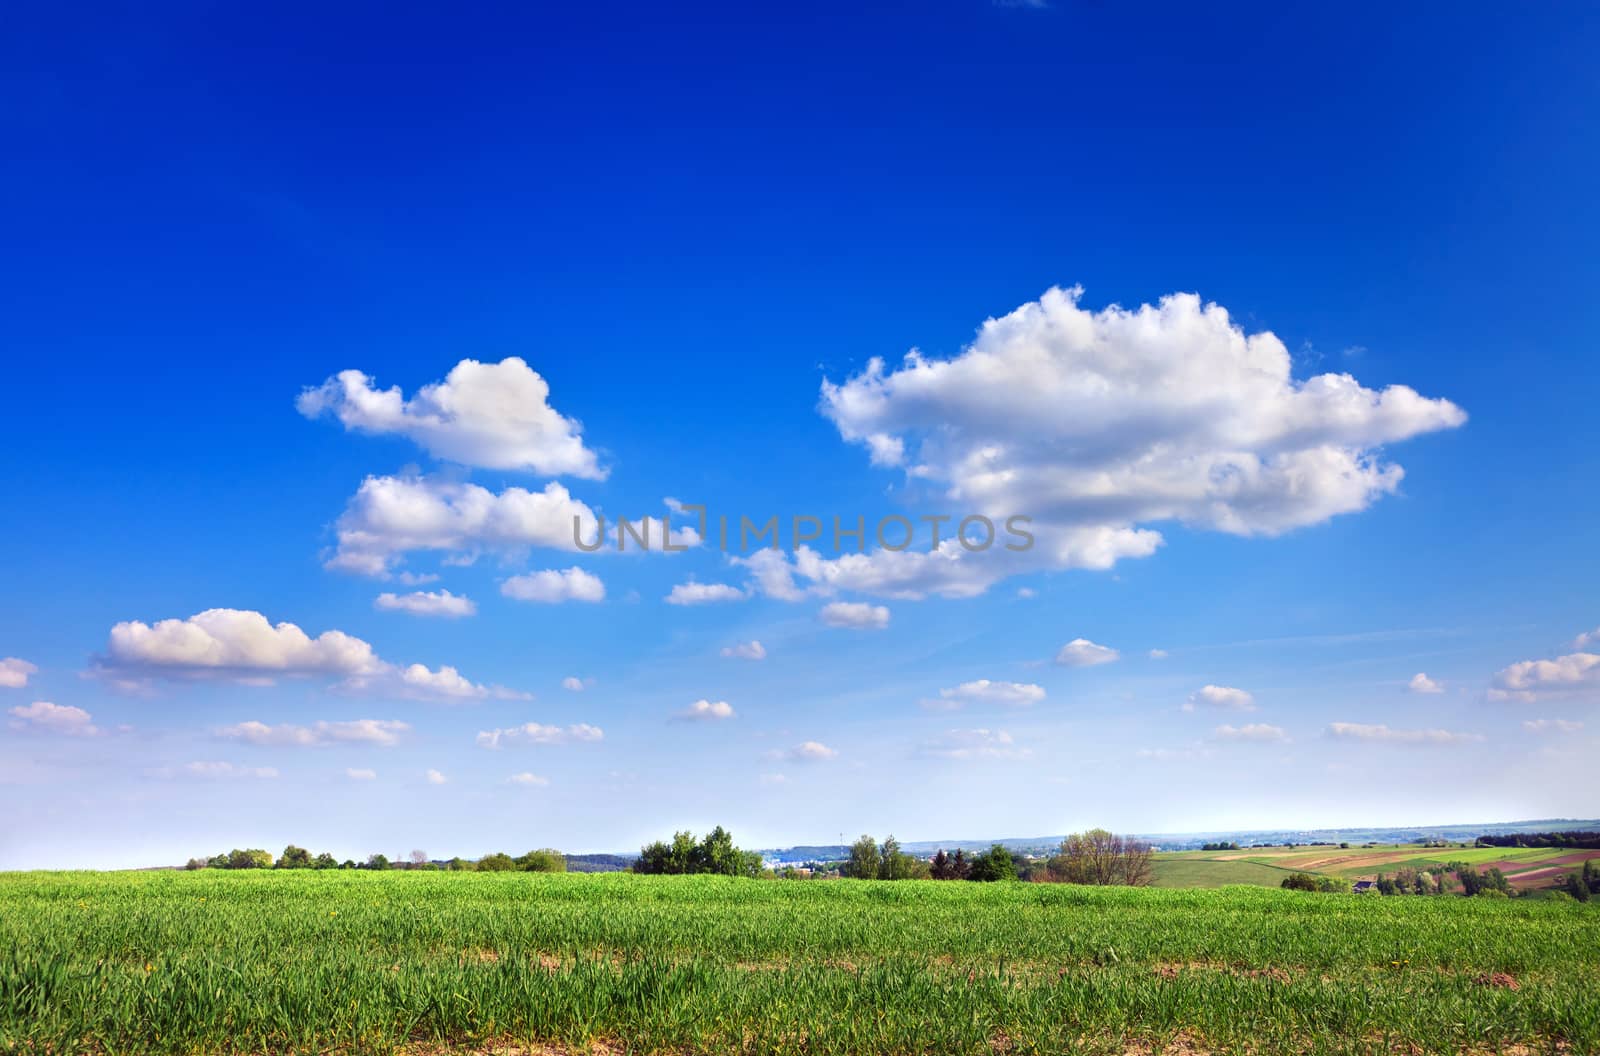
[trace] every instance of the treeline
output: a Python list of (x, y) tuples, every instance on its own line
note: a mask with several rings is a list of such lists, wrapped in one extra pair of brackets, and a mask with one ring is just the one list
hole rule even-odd
[(1565, 877), (1561, 889), (1567, 895), (1581, 902), (1587, 902), (1600, 894), (1600, 861), (1592, 859), (1585, 862), (1581, 871), (1574, 870)]
[(1064, 837), (1055, 855), (1043, 860), (1012, 853), (996, 842), (988, 851), (969, 858), (960, 847), (952, 855), (941, 849), (928, 861), (902, 852), (894, 836), (887, 837), (881, 847), (867, 834), (851, 845), (850, 856), (841, 867), (841, 875), (858, 879), (898, 880), (907, 879), (962, 880), (981, 882), (1012, 880), (1100, 885), (1146, 886), (1153, 880), (1153, 848), (1148, 844), (1101, 829)]
[[(1497, 867), (1480, 872), (1476, 866), (1463, 862), (1451, 862), (1436, 870), (1421, 870), (1411, 867), (1401, 867), (1392, 877), (1380, 872), (1371, 886), (1356, 889), (1373, 891), (1382, 896), (1437, 896), (1459, 894), (1464, 896), (1509, 897), (1513, 892), (1508, 880)], [(1352, 883), (1345, 879), (1298, 872), (1284, 879), (1280, 886), (1286, 889), (1322, 892), (1348, 892), (1352, 890)]]
[(1588, 831), (1564, 831), (1560, 832), (1526, 833), (1478, 836), (1476, 843), (1482, 847), (1553, 848), (1568, 847), (1578, 849), (1600, 849), (1600, 832)]
[(506, 853), (494, 853), (474, 861), (458, 857), (442, 862), (431, 861), (425, 851), (415, 850), (406, 858), (392, 861), (384, 854), (373, 854), (361, 862), (349, 859), (340, 862), (326, 852), (313, 855), (305, 849), (290, 843), (277, 858), (264, 849), (236, 849), (206, 858), (191, 858), (186, 864), (185, 869), (264, 869), (456, 871), (500, 872), (504, 871), (567, 872), (567, 859), (560, 851), (549, 849), (534, 850), (514, 858)]
[(676, 832), (671, 842), (656, 841), (641, 848), (640, 857), (633, 863), (632, 871), (639, 874), (665, 875), (709, 874), (754, 877), (762, 876), (763, 866), (760, 854), (742, 850), (734, 845), (731, 834), (719, 825), (698, 842), (693, 833), (688, 831)]

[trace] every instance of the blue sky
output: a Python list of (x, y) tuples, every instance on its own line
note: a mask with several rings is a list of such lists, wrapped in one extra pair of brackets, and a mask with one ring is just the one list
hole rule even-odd
[[(1597, 384), (1596, 28), (1577, 6), (1457, 12), (1447, 21), (1381, 7), (1316, 11), (965, 3), (926, 6), (482, 11), (467, 17), (393, 5), (290, 11), (267, 21), (203, 6), (22, 14), (3, 47), (6, 414), (0, 417), (0, 796), (0, 866), (152, 864), (237, 845), (469, 855), (500, 849), (624, 850), (677, 828), (726, 824), (747, 845), (829, 841), (866, 830), (911, 839), (1042, 834), (1096, 824), (1148, 832), (1268, 825), (1438, 822), (1600, 814), (1586, 769), (1600, 724)], [(661, 517), (671, 500), (736, 517), (1032, 516), (1040, 544), (1026, 554), (930, 554), (925, 530), (905, 555), (778, 552), (749, 566), (707, 540), (683, 553), (585, 554), (564, 543), (570, 513)], [(723, 586), (724, 601), (668, 602), (683, 584)]]

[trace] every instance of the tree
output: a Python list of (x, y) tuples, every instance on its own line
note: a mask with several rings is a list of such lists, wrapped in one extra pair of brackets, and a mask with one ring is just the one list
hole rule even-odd
[(930, 871), (927, 865), (912, 855), (902, 852), (899, 843), (894, 836), (890, 835), (885, 840), (882, 846), (878, 878), (886, 880), (898, 880), (913, 879), (930, 875)]
[(277, 862), (276, 867), (282, 869), (310, 868), (312, 863), (311, 855), (306, 849), (290, 844), (285, 847)]
[(1153, 879), (1153, 848), (1148, 844), (1101, 829), (1093, 829), (1083, 833), (1070, 835), (1062, 841), (1057, 856), (1051, 860), (1049, 868), (1052, 877), (1062, 882), (1099, 885), (1147, 886)]
[(991, 882), (1016, 879), (1015, 865), (1009, 851), (997, 842), (992, 845), (988, 852), (974, 859), (968, 874), (968, 879), (981, 882)]
[(1304, 872), (1295, 872), (1282, 880), (1280, 885), (1283, 889), (1303, 891), (1317, 891), (1316, 877)]
[(551, 849), (531, 850), (516, 860), (517, 867), (523, 871), (533, 872), (554, 873), (567, 871), (567, 860), (561, 852)]
[(658, 840), (641, 848), (640, 856), (632, 865), (632, 872), (655, 875), (675, 875), (705, 873), (732, 876), (755, 877), (761, 875), (761, 859), (759, 854), (743, 851), (734, 844), (731, 834), (718, 825), (701, 840), (697, 842), (692, 832), (676, 832), (670, 845)]
[(1589, 902), (1593, 895), (1582, 873), (1574, 869), (1566, 878), (1565, 885), (1566, 892), (1579, 902)]
[(509, 855), (498, 852), (481, 857), (478, 861), (476, 867), (477, 871), (491, 872), (512, 871), (516, 869), (516, 863)]
[(316, 856), (312, 863), (312, 867), (318, 870), (333, 869), (337, 867), (337, 863), (333, 856), (327, 852), (322, 852)]
[(410, 852), (409, 857), (410, 862), (413, 868), (417, 868), (430, 864), (430, 859), (428, 854), (425, 850), (419, 849), (415, 849)]
[(380, 853), (376, 853), (369, 856), (364, 867), (370, 870), (377, 870), (381, 871), (389, 869), (390, 865), (389, 859), (384, 855)]
[(875, 839), (869, 835), (864, 834), (851, 845), (849, 857), (840, 870), (844, 876), (859, 879), (877, 879), (882, 863), (882, 857)]
[(273, 857), (269, 852), (259, 849), (252, 849), (244, 850), (236, 848), (228, 853), (224, 868), (235, 869), (262, 868), (271, 868), (273, 864)]
[(185, 870), (197, 870), (207, 868), (209, 864), (208, 859), (196, 857), (188, 860), (185, 866)]

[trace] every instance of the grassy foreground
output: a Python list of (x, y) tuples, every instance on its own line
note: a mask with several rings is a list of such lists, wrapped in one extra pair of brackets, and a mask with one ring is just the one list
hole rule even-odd
[(1033, 884), (798, 882), (617, 875), (204, 872), (0, 874), (0, 1051), (198, 1052), (464, 1050), (521, 1042), (640, 1051), (829, 1053), (1182, 1052), (1485, 1052), (1520, 1044), (1538, 1051), (1600, 1052), (1600, 913), (1580, 904), (1451, 898), (1382, 898), (1237, 888), (1186, 891), (1103, 889)]

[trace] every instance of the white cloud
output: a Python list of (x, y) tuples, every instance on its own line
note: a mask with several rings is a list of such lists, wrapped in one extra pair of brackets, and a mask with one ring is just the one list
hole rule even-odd
[(726, 584), (710, 584), (691, 581), (673, 586), (665, 601), (669, 604), (684, 606), (745, 600), (747, 596), (743, 590)]
[(1202, 745), (1182, 749), (1164, 748), (1140, 748), (1135, 753), (1138, 758), (1162, 761), (1171, 761), (1208, 758), (1214, 754), (1212, 750)]
[(1077, 667), (1095, 666), (1113, 662), (1119, 659), (1120, 654), (1116, 649), (1097, 644), (1085, 638), (1080, 637), (1069, 642), (1061, 648), (1055, 658), (1055, 663), (1059, 665)]
[[(1123, 558), (1148, 556), (1161, 544), (1161, 534), (1138, 526), (1168, 521), (1241, 535), (1272, 535), (1362, 509), (1398, 487), (1404, 471), (1380, 456), (1384, 445), (1464, 423), (1465, 412), (1447, 401), (1423, 398), (1405, 385), (1371, 391), (1345, 373), (1295, 380), (1288, 350), (1270, 331), (1247, 336), (1222, 307), (1179, 293), (1131, 311), (1114, 306), (1093, 313), (1078, 306), (1082, 290), (1053, 290), (1002, 318), (985, 321), (973, 343), (951, 360), (932, 360), (912, 351), (898, 370), (876, 359), (856, 378), (822, 384), (822, 409), (844, 439), (867, 445), (874, 463), (906, 464), (908, 477), (940, 490), (941, 499), (999, 520), (1014, 514), (1030, 515), (1037, 545), (1021, 556), (994, 549), (976, 555), (950, 551), (943, 562), (912, 552), (862, 555), (864, 565), (898, 565), (888, 584), (896, 591), (959, 595), (980, 592), (999, 578), (1032, 568), (1106, 568)], [(871, 591), (865, 569), (857, 568), (848, 589)]]
[(1168, 658), (1169, 654), (1166, 650), (1155, 648), (1148, 651), (1147, 657), (1151, 660), (1163, 660)]
[(761, 773), (758, 779), (760, 784), (765, 785), (779, 785), (787, 783), (787, 775), (780, 773)]
[(575, 676), (568, 676), (562, 680), (561, 687), (565, 690), (572, 692), (583, 692), (586, 688), (585, 682), (581, 679)]
[(522, 601), (552, 604), (574, 601), (596, 603), (604, 600), (605, 590), (603, 582), (596, 576), (575, 566), (564, 570), (547, 570), (520, 575), (508, 579), (501, 585), (501, 593), (507, 597)]
[(297, 409), (308, 419), (331, 413), (349, 430), (378, 434), (399, 434), (411, 439), (436, 458), (488, 469), (525, 470), (548, 476), (568, 475), (593, 479), (605, 478), (594, 453), (584, 446), (579, 423), (558, 413), (548, 402), (549, 384), (520, 358), (510, 357), (497, 364), (464, 359), (442, 381), (424, 386), (408, 401), (397, 386), (377, 391), (371, 378), (357, 370), (344, 370), (314, 388), (306, 388), (297, 399)]
[(1590, 631), (1581, 633), (1575, 637), (1570, 647), (1575, 652), (1583, 650), (1590, 645), (1600, 645), (1600, 627)]
[(169, 769), (164, 768), (151, 772), (158, 776), (168, 777), (183, 776), (207, 779), (276, 779), (280, 773), (275, 767), (243, 767), (224, 761), (197, 761), (188, 763), (175, 772)]
[(37, 701), (29, 705), (12, 707), (8, 712), (14, 719), (10, 722), (11, 728), (73, 736), (94, 736), (102, 732), (93, 723), (91, 714), (77, 706), (59, 705), (45, 701)]
[(1037, 596), (1036, 589), (1029, 587), (1022, 587), (1017, 589), (1016, 596), (1020, 599), (1031, 599)]
[(1221, 740), (1285, 743), (1290, 739), (1286, 731), (1278, 726), (1257, 723), (1240, 726), (1222, 725), (1215, 728), (1214, 735)]
[(507, 779), (509, 783), (527, 787), (547, 787), (551, 781), (546, 777), (529, 772), (522, 772), (513, 775)]
[(452, 594), (447, 588), (432, 592), (416, 591), (408, 594), (382, 593), (375, 599), (375, 607), (381, 610), (402, 612), (417, 616), (434, 616), (448, 618), (456, 618), (474, 615), (477, 607), (468, 597)]
[(363, 768), (347, 768), (345, 771), (347, 778), (354, 780), (360, 780), (364, 781), (373, 780), (377, 778), (376, 770)]
[(337, 550), (326, 563), (327, 568), (382, 577), (406, 554), (415, 551), (442, 551), (458, 554), (481, 548), (502, 551), (539, 547), (576, 552), (574, 518), (585, 542), (594, 538), (598, 522), (594, 512), (555, 481), (536, 492), (513, 486), (497, 494), (475, 484), (433, 478), (377, 476), (365, 479), (336, 524)]
[(151, 626), (139, 621), (124, 621), (113, 626), (103, 666), (126, 674), (189, 677), (243, 677), (264, 680), (276, 675), (367, 675), (384, 668), (369, 643), (334, 629), (312, 638), (293, 623), (283, 622), (273, 625), (258, 611), (212, 608), (187, 619), (166, 619)]
[(1183, 706), (1184, 711), (1193, 711), (1200, 705), (1221, 710), (1244, 711), (1255, 711), (1256, 707), (1252, 693), (1241, 689), (1207, 684), (1190, 696)]
[(37, 672), (38, 668), (33, 664), (15, 657), (8, 657), (0, 660), (0, 687), (9, 688), (22, 688), (27, 685), (29, 676)]
[(1555, 732), (1568, 733), (1575, 733), (1581, 731), (1584, 727), (1584, 723), (1580, 721), (1557, 719), (1537, 719), (1524, 721), (1521, 726), (1527, 731), (1537, 733)]
[(584, 723), (575, 724), (564, 727), (529, 722), (520, 726), (478, 732), (475, 742), (482, 748), (497, 749), (504, 745), (513, 745), (524, 743), (553, 745), (575, 742), (596, 742), (603, 739), (603, 732), (600, 728)]
[(1441, 729), (1392, 729), (1386, 725), (1375, 725), (1341, 722), (1333, 722), (1327, 728), (1326, 733), (1329, 738), (1370, 743), (1383, 743), (1424, 746), (1451, 746), (1484, 741), (1484, 737), (1478, 734), (1457, 732)]
[(706, 699), (700, 699), (691, 704), (683, 710), (674, 714), (674, 719), (678, 721), (719, 721), (736, 717), (736, 711), (725, 701), (710, 701)]
[(436, 769), (428, 769), (425, 773), (425, 779), (428, 784), (433, 785), (442, 785), (448, 783), (448, 778), (440, 771)]
[(1418, 694), (1439, 694), (1444, 692), (1445, 688), (1443, 684), (1431, 678), (1424, 673), (1419, 672), (1412, 677), (1407, 685), (1408, 691)]
[(925, 757), (960, 760), (971, 759), (1020, 759), (1032, 755), (1030, 750), (1018, 747), (1009, 733), (1003, 730), (975, 729), (951, 729), (939, 738), (925, 742), (917, 748), (917, 754)]
[[(579, 553), (578, 538), (593, 548), (600, 526), (597, 514), (560, 484), (552, 481), (539, 491), (511, 486), (497, 493), (475, 484), (430, 477), (372, 476), (363, 482), (336, 523), (337, 550), (325, 563), (326, 568), (382, 578), (391, 575), (407, 554), (420, 551), (443, 551), (445, 564), (469, 565), (480, 550), (514, 555), (532, 547)], [(661, 518), (633, 518), (629, 522), (638, 533), (648, 536), (651, 552), (663, 552), (666, 522)], [(601, 552), (615, 552), (620, 533), (627, 553), (642, 550), (633, 538), (611, 520)], [(672, 528), (673, 547), (695, 546), (701, 540), (693, 527)]]
[(758, 639), (725, 647), (720, 650), (720, 655), (725, 658), (733, 658), (757, 661), (765, 659), (767, 655), (766, 649)]
[(369, 744), (384, 747), (391, 747), (399, 743), (401, 735), (411, 730), (409, 724), (398, 720), (360, 719), (345, 721), (319, 721), (309, 726), (290, 724), (270, 725), (253, 720), (216, 729), (217, 737), (265, 746), (319, 747), (339, 743)]
[(884, 606), (874, 606), (866, 603), (836, 602), (825, 606), (820, 610), (819, 617), (823, 623), (831, 627), (858, 629), (883, 629), (887, 627), (891, 617), (890, 610)]
[[(497, 685), (475, 683), (465, 677), (453, 666), (442, 664), (436, 671), (420, 663), (408, 666), (399, 672), (398, 689), (400, 695), (421, 699), (472, 700), (492, 698), (502, 700), (532, 700), (533, 694)], [(368, 684), (359, 681), (350, 685), (354, 689), (367, 688)]]
[(838, 751), (818, 741), (809, 740), (777, 754), (781, 757), (794, 762), (819, 762), (834, 759), (839, 755)]
[(957, 686), (940, 690), (938, 699), (926, 699), (921, 702), (923, 707), (930, 711), (956, 710), (968, 703), (991, 704), (1010, 706), (1030, 706), (1046, 698), (1046, 691), (1041, 685), (983, 679), (963, 683)]
[(1488, 695), (1490, 700), (1512, 700), (1528, 703), (1543, 699), (1600, 693), (1600, 654), (1577, 652), (1550, 660), (1534, 660), (1518, 662), (1501, 670), (1493, 677)]

